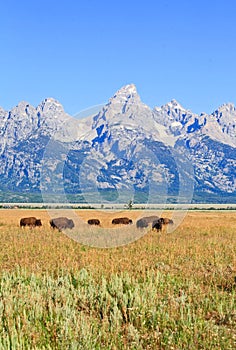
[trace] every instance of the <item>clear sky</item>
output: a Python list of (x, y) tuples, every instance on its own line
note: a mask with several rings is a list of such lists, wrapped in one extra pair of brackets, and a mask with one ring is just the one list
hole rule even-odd
[(0, 3), (0, 106), (8, 110), (22, 100), (27, 101), (36, 107), (45, 97), (54, 97), (62, 103), (66, 111), (72, 115), (83, 109), (106, 102), (120, 87), (129, 83), (135, 84), (143, 102), (152, 107), (164, 104), (175, 98), (185, 107), (197, 113), (204, 112), (210, 113), (223, 103), (230, 102), (236, 103), (236, 0), (217, 1), (185, 0), (110, 1), (104, 0), (73, 1), (35, 0), (8, 0)]

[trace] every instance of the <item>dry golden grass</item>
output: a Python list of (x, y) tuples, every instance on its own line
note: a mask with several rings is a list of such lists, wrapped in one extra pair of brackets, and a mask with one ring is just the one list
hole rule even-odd
[[(175, 273), (193, 274), (202, 274), (207, 273), (207, 264), (214, 262), (221, 265), (224, 270), (229, 264), (234, 271), (236, 267), (236, 212), (232, 211), (189, 211), (181, 224), (172, 234), (164, 233), (160, 234), (146, 230), (141, 231), (139, 239), (132, 243), (117, 248), (103, 249), (89, 247), (72, 240), (63, 233), (52, 230), (49, 225), (50, 216), (46, 210), (0, 210), (0, 233), (1, 241), (0, 260), (2, 269), (14, 269), (17, 265), (34, 272), (53, 271), (60, 269), (77, 269), (84, 267), (97, 272), (102, 271), (103, 275), (126, 270), (134, 274), (145, 273), (145, 269), (159, 267)], [(135, 220), (141, 216), (154, 215), (155, 212), (126, 211), (117, 213), (108, 213), (101, 211), (81, 210), (76, 212), (80, 218), (86, 222), (89, 218), (100, 218), (103, 227), (110, 228), (112, 217), (127, 216)], [(43, 224), (41, 228), (31, 229), (27, 228), (23, 229), (19, 227), (20, 217), (35, 216), (42, 219)], [(106, 235), (131, 234), (136, 230), (134, 225), (122, 228), (106, 230)], [(104, 234), (101, 228), (92, 227), (87, 228), (87, 224), (84, 224), (81, 229), (86, 231), (86, 236), (90, 233), (96, 236)], [(58, 216), (63, 215), (63, 211), (57, 211)], [(162, 214), (170, 217), (171, 213)]]
[[(235, 302), (236, 280), (236, 211), (190, 211), (177, 229), (171, 233), (157, 233), (145, 229), (139, 239), (129, 244), (109, 249), (93, 248), (74, 241), (64, 234), (50, 228), (49, 224), (50, 216), (45, 210), (0, 210), (0, 259), (1, 269), (0, 288), (1, 292), (0, 305), (0, 348), (13, 349), (27, 348), (34, 349), (48, 348), (57, 349), (156, 349), (234, 349), (236, 338), (236, 311)], [(125, 211), (117, 213), (82, 210), (76, 213), (81, 220), (80, 237), (91, 235), (91, 242), (95, 239), (112, 236), (110, 243), (114, 243), (116, 235), (121, 237), (124, 243), (125, 235), (135, 238), (139, 235), (134, 225), (123, 228), (111, 228), (112, 217), (127, 216), (135, 220), (141, 216), (152, 215), (156, 212)], [(19, 227), (20, 217), (35, 216), (42, 219), (43, 227), (32, 229)], [(101, 220), (103, 228), (89, 227), (85, 222), (90, 218), (97, 218)], [(54, 211), (53, 216), (64, 216), (64, 211)], [(162, 216), (171, 217), (171, 212), (165, 212)]]

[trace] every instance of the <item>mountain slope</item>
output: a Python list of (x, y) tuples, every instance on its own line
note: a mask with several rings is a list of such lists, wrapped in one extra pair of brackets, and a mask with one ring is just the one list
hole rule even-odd
[(225, 197), (236, 198), (236, 109), (233, 104), (225, 104), (210, 115), (204, 114), (198, 115), (187, 110), (174, 100), (161, 107), (150, 108), (142, 102), (134, 85), (130, 84), (117, 91), (98, 114), (83, 120), (77, 120), (65, 113), (61, 104), (53, 98), (45, 99), (36, 109), (26, 102), (22, 102), (8, 112), (0, 108), (0, 190), (22, 193), (42, 192), (56, 195), (64, 192), (71, 195), (80, 194), (88, 201), (89, 193), (93, 193), (92, 197), (95, 202), (114, 201), (123, 201), (131, 197), (138, 201), (190, 201), (199, 197), (207, 199), (211, 194), (219, 202)]

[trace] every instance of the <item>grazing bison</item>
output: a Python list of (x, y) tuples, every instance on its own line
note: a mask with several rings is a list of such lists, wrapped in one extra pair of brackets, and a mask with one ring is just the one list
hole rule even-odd
[(74, 227), (74, 223), (72, 219), (68, 219), (67, 217), (57, 217), (59, 218), (55, 218), (51, 220), (50, 219), (50, 224), (52, 228), (57, 228), (60, 232), (63, 229), (72, 229)]
[(30, 226), (31, 227), (42, 226), (41, 220), (34, 217), (28, 217), (26, 218), (22, 218), (20, 221), (20, 227)]
[(136, 223), (136, 227), (139, 228), (144, 228), (148, 227), (148, 223), (147, 220), (146, 220), (143, 218), (139, 219)]
[(122, 224), (127, 225), (132, 224), (132, 220), (126, 217), (121, 217), (123, 218), (115, 218), (112, 220), (112, 224)]
[(98, 219), (90, 219), (86, 222), (90, 225), (100, 225), (100, 220)]
[(158, 231), (156, 232), (162, 231), (162, 224), (161, 220), (156, 220), (158, 221), (154, 221), (152, 224), (152, 229)]
[(173, 224), (174, 223), (172, 219), (166, 218), (161, 218), (159, 219), (162, 224), (164, 225)]
[(154, 223), (152, 222), (159, 219), (159, 217), (157, 216), (147, 216), (149, 217), (144, 217), (140, 219), (136, 222), (136, 227), (139, 228), (144, 228), (149, 227), (147, 226), (151, 223)]
[(159, 217), (154, 215), (153, 216), (143, 217), (143, 219), (145, 219), (148, 223), (152, 223), (154, 221), (159, 219)]

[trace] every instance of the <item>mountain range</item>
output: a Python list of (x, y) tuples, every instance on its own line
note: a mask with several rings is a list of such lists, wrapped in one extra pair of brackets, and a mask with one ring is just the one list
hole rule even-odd
[(223, 104), (211, 114), (202, 113), (198, 115), (182, 107), (175, 99), (160, 107), (151, 108), (142, 102), (134, 84), (123, 86), (98, 112), (82, 119), (78, 119), (67, 114), (60, 103), (52, 98), (47, 98), (35, 108), (26, 102), (21, 102), (9, 112), (0, 107), (0, 200), (5, 201), (71, 201), (93, 203), (124, 202), (130, 199), (140, 203), (153, 202), (169, 203), (188, 202), (221, 202), (236, 203), (236, 107), (231, 103)]

